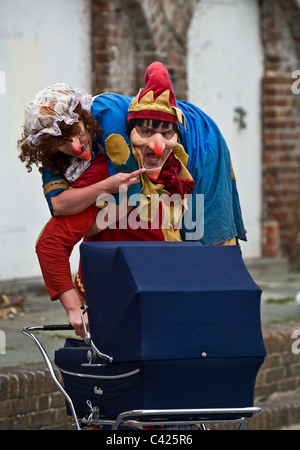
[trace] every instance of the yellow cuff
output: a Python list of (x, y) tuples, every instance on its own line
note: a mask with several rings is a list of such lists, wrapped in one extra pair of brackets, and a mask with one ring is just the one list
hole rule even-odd
[(218, 245), (224, 245), (222, 246), (227, 245), (235, 245), (237, 244), (236, 239), (236, 237), (232, 238), (232, 239), (219, 244), (215, 244)]

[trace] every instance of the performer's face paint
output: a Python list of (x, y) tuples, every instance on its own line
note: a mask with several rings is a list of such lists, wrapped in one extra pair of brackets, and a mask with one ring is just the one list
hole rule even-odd
[(161, 125), (157, 128), (153, 128), (150, 120), (149, 125), (145, 122), (144, 126), (136, 126), (132, 131), (130, 135), (131, 142), (137, 151), (139, 156), (142, 167), (146, 168), (146, 175), (150, 178), (157, 178), (164, 163), (178, 140), (178, 136), (170, 122), (168, 128), (163, 128)]
[(85, 160), (89, 160), (91, 156), (91, 147), (90, 136), (86, 129), (82, 120), (78, 121), (80, 128), (80, 133), (72, 138), (63, 145), (59, 147), (59, 151), (71, 156), (75, 156), (80, 159)]

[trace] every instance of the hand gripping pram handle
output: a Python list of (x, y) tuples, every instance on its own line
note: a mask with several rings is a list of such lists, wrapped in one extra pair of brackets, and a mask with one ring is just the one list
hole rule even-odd
[[(21, 332), (31, 338), (38, 346), (41, 350), (38, 339), (29, 332), (32, 331), (55, 331), (70, 330), (74, 330), (73, 326), (69, 324), (57, 324), (53, 325), (30, 326), (23, 329)], [(87, 311), (87, 307), (86, 305), (82, 307), (83, 312), (81, 313), (81, 317), (84, 329), (85, 335), (85, 343), (91, 346), (95, 354), (100, 358), (105, 360), (105, 365), (113, 362), (113, 357), (101, 352), (96, 346), (92, 340), (89, 332), (86, 327), (85, 321), (83, 316)], [(91, 365), (91, 363), (88, 364)]]

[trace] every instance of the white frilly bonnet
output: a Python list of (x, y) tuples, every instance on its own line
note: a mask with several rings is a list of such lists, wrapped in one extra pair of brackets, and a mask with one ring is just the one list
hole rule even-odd
[(45, 88), (37, 93), (33, 100), (29, 103), (25, 110), (25, 115), (24, 130), (27, 136), (26, 141), (29, 145), (37, 145), (39, 142), (39, 137), (44, 134), (48, 133), (54, 136), (58, 136), (62, 134), (58, 123), (62, 121), (71, 126), (78, 121), (79, 116), (74, 111), (79, 102), (84, 110), (90, 111), (92, 103), (92, 96), (85, 91), (74, 89), (64, 83), (56, 83)]

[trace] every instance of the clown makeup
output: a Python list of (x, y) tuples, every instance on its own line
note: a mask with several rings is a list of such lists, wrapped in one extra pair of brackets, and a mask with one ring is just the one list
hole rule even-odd
[(168, 157), (174, 146), (177, 144), (178, 136), (171, 123), (169, 123), (167, 128), (163, 127), (161, 123), (157, 129), (152, 126), (152, 121), (146, 122), (141, 126), (136, 125), (133, 129), (130, 135), (131, 142), (138, 151), (142, 166), (147, 169), (148, 173), (156, 173), (158, 174), (162, 166)]
[(76, 157), (82, 160), (86, 161), (90, 159), (91, 155), (90, 143), (90, 138), (89, 134), (86, 130), (84, 124), (82, 120), (78, 121), (80, 128), (80, 133), (75, 136), (71, 138), (71, 140), (65, 142), (62, 146), (58, 147), (58, 150), (65, 154)]

